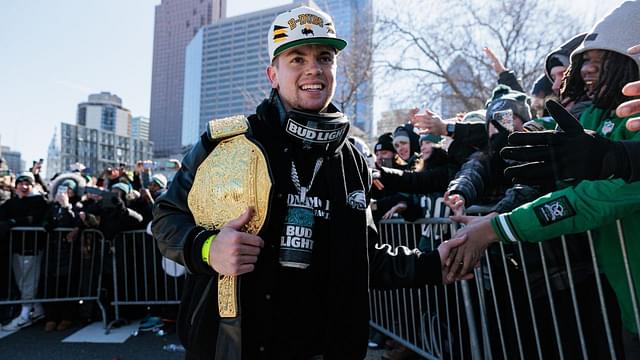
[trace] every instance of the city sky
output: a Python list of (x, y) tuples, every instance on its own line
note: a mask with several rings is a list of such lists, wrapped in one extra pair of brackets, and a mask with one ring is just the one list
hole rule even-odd
[[(0, 1), (0, 112), (0, 143), (20, 152), (27, 165), (33, 160), (47, 157), (47, 149), (55, 128), (59, 128), (61, 122), (75, 123), (77, 104), (87, 100), (88, 94), (108, 91), (123, 98), (123, 106), (131, 110), (133, 116), (149, 116), (154, 15), (154, 8), (161, 0), (64, 0), (58, 1), (42, 0), (20, 1)], [(227, 4), (227, 17), (287, 3), (289, 0), (229, 0)], [(616, 5), (621, 0), (590, 0), (566, 6), (589, 17), (600, 14)], [(376, 6), (390, 0), (376, 0)]]

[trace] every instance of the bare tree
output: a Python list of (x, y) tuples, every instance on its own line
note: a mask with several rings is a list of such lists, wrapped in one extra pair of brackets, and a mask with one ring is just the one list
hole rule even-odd
[(483, 107), (497, 83), (497, 76), (490, 61), (482, 51), (485, 46), (492, 48), (507, 68), (515, 72), (525, 89), (529, 89), (536, 78), (543, 73), (545, 55), (585, 27), (579, 20), (565, 12), (550, 0), (503, 0), (490, 2), (475, 0), (445, 0), (441, 2), (420, 2), (409, 5), (407, 1), (394, 2), (377, 21), (378, 27), (377, 36), (388, 50), (377, 60), (377, 65), (384, 70), (384, 82), (398, 81), (411, 88), (394, 92), (401, 96), (414, 95), (411, 100), (435, 102), (444, 97), (452, 98), (463, 107), (456, 111), (469, 111)]

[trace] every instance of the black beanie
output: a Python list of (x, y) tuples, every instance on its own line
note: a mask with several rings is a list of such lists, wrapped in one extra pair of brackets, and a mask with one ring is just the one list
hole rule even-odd
[[(544, 97), (548, 96), (552, 94), (552, 84), (545, 74), (543, 74), (535, 81), (531, 93), (532, 95), (540, 97)], [(540, 93), (543, 96), (539, 96)]]
[(393, 145), (393, 141), (392, 134), (391, 135), (390, 131), (379, 136), (377, 143), (375, 144), (374, 151), (375, 152), (386, 150), (391, 151), (395, 153), (396, 151)]

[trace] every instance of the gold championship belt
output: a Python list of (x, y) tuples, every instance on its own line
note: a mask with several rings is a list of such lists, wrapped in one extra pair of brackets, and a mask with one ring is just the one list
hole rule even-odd
[[(269, 194), (273, 184), (265, 156), (261, 149), (244, 135), (249, 129), (248, 120), (242, 115), (209, 121), (209, 135), (212, 140), (221, 140), (218, 144), (197, 169), (191, 190), (188, 195), (188, 205), (194, 217), (196, 224), (210, 230), (219, 229), (229, 221), (240, 216), (249, 206), (255, 209), (254, 215), (242, 231), (256, 235), (263, 226), (266, 220), (269, 202)], [(237, 280), (235, 276), (227, 275), (218, 275), (218, 299), (219, 313), (221, 317), (234, 317), (238, 316), (237, 291)]]

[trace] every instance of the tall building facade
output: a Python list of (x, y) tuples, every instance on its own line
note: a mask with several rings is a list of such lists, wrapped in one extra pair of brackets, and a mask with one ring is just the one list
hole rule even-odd
[[(469, 78), (469, 74), (473, 73), (471, 66), (462, 56), (458, 55), (452, 62), (448, 68), (447, 71), (455, 82), (461, 93), (456, 93), (451, 86), (447, 85), (448, 84), (443, 85), (443, 94), (441, 100), (441, 115), (446, 118), (454, 118), (457, 113), (470, 111), (475, 109), (467, 109), (460, 97), (470, 97), (474, 92), (472, 85), (468, 82)], [(482, 103), (478, 105), (481, 107)]]
[(22, 154), (18, 151), (12, 150), (7, 146), (0, 146), (0, 155), (4, 160), (9, 170), (16, 174), (26, 170), (25, 161), (22, 160)]
[[(314, 4), (309, 1), (304, 1), (246, 14), (218, 20), (200, 30), (187, 47), (186, 57), (182, 131), (182, 146), (188, 146), (196, 142), (209, 120), (240, 114), (252, 114), (259, 103), (269, 95), (271, 87), (265, 74), (265, 69), (269, 62), (267, 35), (274, 18), (281, 13), (301, 5)], [(156, 126), (152, 116), (152, 128)]]
[(152, 123), (150, 137), (155, 147), (155, 154), (159, 157), (165, 157), (180, 153), (181, 143), (185, 61), (185, 49), (199, 29), (215, 20), (223, 17), (226, 12), (226, 0), (163, 0), (155, 9), (154, 45), (153, 53), (150, 120)]
[(57, 128), (55, 128), (53, 134), (51, 141), (48, 147), (47, 156), (47, 160), (44, 165), (46, 169), (46, 178), (50, 179), (57, 173), (61, 172), (63, 169), (60, 162), (60, 145), (58, 141), (57, 132)]
[[(58, 168), (50, 171), (61, 172), (68, 171), (70, 165), (79, 162), (89, 168), (91, 173), (98, 174), (108, 167), (116, 166), (122, 163), (132, 167), (139, 160), (153, 159), (153, 144), (144, 135), (148, 130), (148, 120), (143, 117), (132, 118), (130, 111), (122, 106), (122, 99), (116, 95), (105, 92), (90, 95), (88, 101), (79, 104), (75, 124), (62, 123), (60, 135), (59, 160)], [(56, 146), (54, 137), (50, 149)]]
[(334, 101), (341, 107), (343, 112), (351, 119), (351, 123), (371, 136), (375, 130), (373, 124), (373, 96), (372, 59), (371, 55), (374, 20), (373, 11), (373, 0), (314, 0), (318, 7), (332, 16), (339, 36), (350, 43), (340, 56), (338, 63), (338, 74), (336, 82), (337, 86)]
[(108, 167), (113, 167), (123, 163), (130, 167), (134, 166), (136, 161), (152, 159), (153, 154), (152, 145), (149, 141), (140, 140), (110, 132), (78, 125), (61, 123), (61, 145), (59, 155), (60, 160), (59, 171), (68, 171), (71, 164), (79, 162), (86, 166), (92, 174), (99, 174)]
[(140, 140), (149, 141), (149, 135), (150, 123), (149, 118), (141, 116), (136, 117), (132, 117), (131, 119), (129, 133), (131, 138)]
[(116, 95), (108, 92), (100, 92), (102, 93), (89, 95), (87, 102), (80, 103), (78, 106), (76, 123), (81, 126), (86, 126), (86, 127), (114, 133), (121, 136), (129, 136), (129, 128), (131, 120), (131, 115), (130, 111), (122, 106), (122, 99)]
[(380, 135), (387, 132), (393, 132), (397, 127), (401, 126), (409, 121), (409, 117), (410, 109), (396, 109), (382, 112), (379, 120), (377, 124), (377, 134)]

